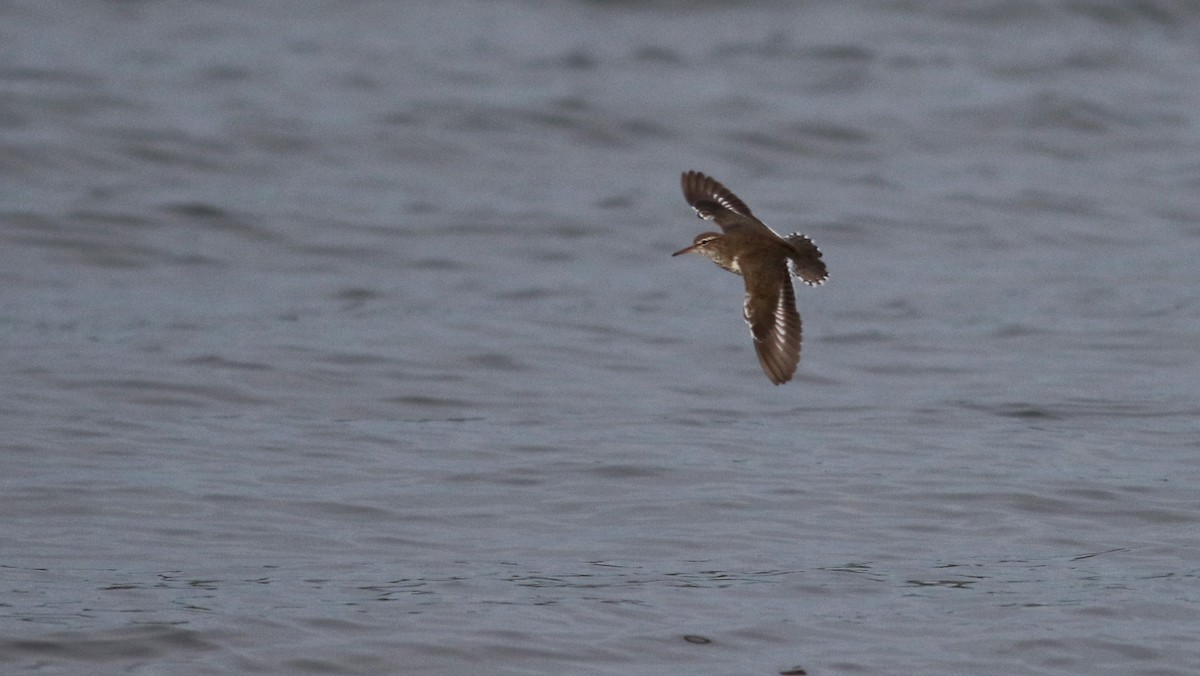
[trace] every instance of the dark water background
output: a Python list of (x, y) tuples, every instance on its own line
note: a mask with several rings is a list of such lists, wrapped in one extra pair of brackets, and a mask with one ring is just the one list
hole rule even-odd
[[(657, 674), (1200, 674), (1200, 5), (1164, 1), (654, 2), (26, 1), (0, 2), (0, 657), (4, 673)], [(797, 381), (776, 389), (761, 374), (740, 315), (741, 281), (704, 261), (669, 257), (703, 228), (680, 198), (677, 174), (692, 167), (718, 176), (778, 230), (808, 232), (823, 249), (832, 275), (825, 287), (797, 289), (807, 342)]]

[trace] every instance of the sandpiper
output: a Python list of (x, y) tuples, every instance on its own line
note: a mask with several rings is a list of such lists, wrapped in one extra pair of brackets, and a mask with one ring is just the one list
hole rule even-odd
[(702, 220), (714, 221), (723, 233), (705, 232), (696, 236), (692, 245), (671, 255), (675, 256), (692, 252), (703, 254), (724, 269), (743, 276), (745, 284), (744, 317), (750, 327), (759, 361), (767, 377), (777, 386), (792, 379), (800, 358), (801, 323), (788, 270), (790, 260), (792, 273), (809, 285), (820, 285), (828, 276), (821, 252), (809, 238), (796, 232), (783, 238), (753, 215), (745, 203), (718, 181), (699, 172), (689, 171), (682, 174), (682, 187), (685, 198)]

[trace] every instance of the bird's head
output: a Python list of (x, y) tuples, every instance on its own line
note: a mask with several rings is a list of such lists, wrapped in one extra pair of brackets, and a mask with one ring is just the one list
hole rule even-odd
[(716, 245), (714, 243), (720, 241), (722, 235), (712, 232), (706, 232), (698, 235), (694, 238), (693, 244), (672, 254), (672, 256), (676, 256), (688, 253), (706, 253)]

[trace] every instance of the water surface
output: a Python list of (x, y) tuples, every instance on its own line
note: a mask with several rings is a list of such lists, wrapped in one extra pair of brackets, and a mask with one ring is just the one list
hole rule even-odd
[[(13, 670), (61, 673), (808, 674), (1191, 674), (1200, 662), (1200, 496), (1197, 260), (1200, 256), (1200, 15), (1181, 4), (1029, 2), (568, 2), (330, 3), (260, 0), (242, 3), (96, 2), (0, 3), (0, 339), (3, 343), (0, 474), (0, 659)], [(796, 291), (805, 325), (804, 357), (794, 383), (773, 388), (759, 370), (741, 314), (741, 281), (702, 260), (669, 257), (703, 228), (678, 194), (683, 169), (713, 173), (779, 231), (809, 233), (825, 252), (830, 282)]]

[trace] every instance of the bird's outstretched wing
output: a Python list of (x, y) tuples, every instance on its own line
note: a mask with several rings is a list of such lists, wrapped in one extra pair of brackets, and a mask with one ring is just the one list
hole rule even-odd
[(744, 316), (750, 327), (757, 355), (764, 372), (774, 384), (779, 385), (789, 381), (795, 372), (800, 359), (802, 331), (800, 316), (796, 309), (794, 291), (785, 267), (781, 266), (774, 271), (758, 270), (744, 275), (746, 290)]
[(713, 221), (724, 230), (737, 226), (766, 227), (754, 217), (747, 205), (731, 191), (714, 179), (700, 172), (689, 171), (682, 174), (681, 184), (686, 201), (691, 205), (700, 218)]

